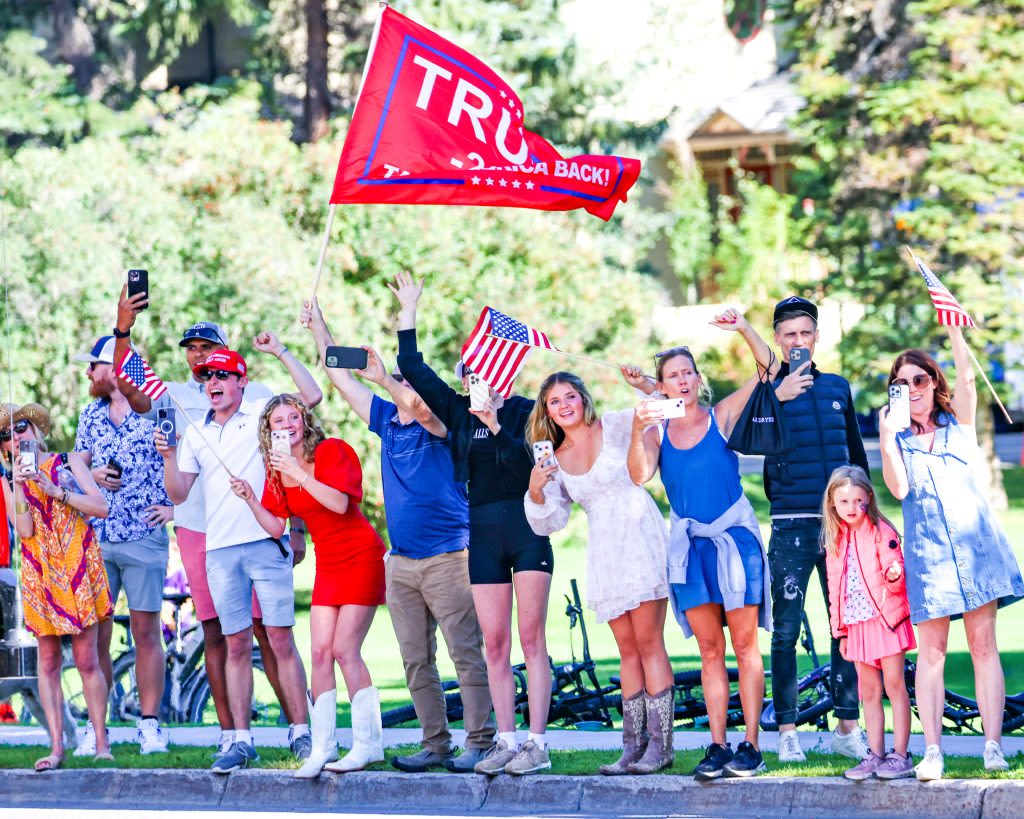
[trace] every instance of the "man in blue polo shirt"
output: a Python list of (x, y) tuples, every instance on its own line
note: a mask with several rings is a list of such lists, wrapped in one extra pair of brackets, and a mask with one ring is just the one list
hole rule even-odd
[[(470, 772), (493, 742), (494, 728), (482, 643), (468, 578), (468, 499), (465, 487), (455, 481), (445, 427), (397, 372), (389, 375), (376, 352), (368, 348), (368, 367), (355, 373), (385, 388), (395, 403), (383, 400), (354, 378), (348, 369), (326, 368), (330, 379), (357, 414), (382, 441), (381, 460), (385, 509), (391, 546), (386, 565), (387, 603), (399, 646), (416, 714), (423, 729), (422, 750), (414, 755), (395, 757), (391, 763), (400, 770), (416, 773), (443, 766), (454, 772)], [(457, 672), (467, 734), (464, 752), (456, 758), (447, 721), (445, 699), (435, 661), (437, 625), (441, 630)], [(322, 361), (327, 346), (335, 343), (316, 302), (304, 308), (299, 320), (314, 333)]]

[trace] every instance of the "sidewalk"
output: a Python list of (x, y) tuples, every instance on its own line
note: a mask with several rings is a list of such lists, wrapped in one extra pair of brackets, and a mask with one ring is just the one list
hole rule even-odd
[[(547, 735), (549, 747), (554, 750), (621, 750), (621, 734), (617, 731), (548, 730)], [(172, 727), (168, 729), (171, 745), (215, 747), (219, 737), (219, 728), (210, 726), (200, 727)], [(45, 731), (37, 726), (0, 725), (0, 745), (45, 745), (49, 742)], [(942, 742), (944, 754), (958, 756), (981, 756), (984, 742), (981, 736), (944, 736)], [(254, 727), (252, 731), (257, 747), (288, 747), (286, 727)], [(703, 748), (710, 743), (710, 733), (701, 731), (676, 731), (674, 735), (675, 749), (680, 750)], [(384, 742), (387, 747), (418, 744), (422, 735), (420, 729), (384, 729)], [(828, 752), (831, 733), (799, 731), (801, 746), (806, 750), (817, 749)], [(1024, 752), (1024, 736), (1006, 736), (1001, 743), (1007, 757)], [(111, 727), (111, 741), (115, 743), (135, 742), (135, 727)], [(763, 750), (774, 752), (777, 748), (778, 733), (762, 731), (760, 744)], [(911, 735), (910, 751), (917, 756), (924, 753), (923, 735)], [(351, 747), (351, 729), (342, 728), (337, 731), (339, 743), (345, 747)], [(465, 730), (452, 728), (454, 742), (462, 746), (465, 739)], [(743, 738), (742, 732), (729, 732), (728, 739), (735, 747)], [(85, 728), (79, 727), (79, 737), (83, 734)]]

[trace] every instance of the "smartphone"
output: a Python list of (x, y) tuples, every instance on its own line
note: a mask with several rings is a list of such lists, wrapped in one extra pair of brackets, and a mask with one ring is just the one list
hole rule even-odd
[(671, 398), (649, 401), (648, 405), (653, 408), (660, 409), (664, 418), (666, 419), (686, 417), (684, 398)]
[(286, 455), (290, 454), (291, 449), (290, 434), (288, 430), (271, 430), (271, 450)]
[(490, 393), (487, 383), (478, 375), (478, 374), (470, 372), (468, 376), (470, 399), (470, 408), (475, 411), (482, 411)]
[(325, 366), (329, 368), (360, 369), (366, 369), (368, 361), (368, 352), (360, 347), (327, 346), (325, 353)]
[(157, 428), (162, 432), (166, 439), (167, 446), (174, 448), (177, 444), (176, 429), (175, 410), (172, 408), (160, 408), (157, 413)]
[(790, 372), (793, 372), (805, 363), (811, 360), (810, 350), (807, 348), (795, 347), (790, 350), (789, 360), (790, 366)]
[(547, 467), (555, 464), (553, 453), (553, 442), (546, 440), (541, 440), (533, 443), (532, 447), (535, 460), (535, 463), (540, 463), (542, 467)]
[(130, 269), (127, 273), (127, 296), (130, 298), (140, 293), (147, 293), (146, 303), (142, 305), (141, 309), (148, 309), (148, 271), (144, 269)]
[(119, 463), (115, 459), (111, 457), (108, 461), (106, 465), (108, 469), (113, 470), (115, 473), (114, 477), (118, 478), (122, 477), (123, 469)]
[(889, 399), (889, 416), (900, 431), (907, 428), (911, 425), (910, 408), (910, 390), (908, 385), (900, 384), (891, 384), (888, 389)]
[(38, 445), (37, 441), (31, 440), (22, 440), (19, 445), (19, 449), (20, 455), (19, 460), (22, 465), (31, 467), (30, 471), (34, 473), (38, 471)]

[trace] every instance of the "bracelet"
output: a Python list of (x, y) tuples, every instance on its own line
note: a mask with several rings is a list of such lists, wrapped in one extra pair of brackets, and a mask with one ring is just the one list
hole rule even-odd
[(122, 332), (115, 326), (112, 331), (113, 334), (116, 339), (122, 339), (130, 337), (131, 333), (130, 329), (126, 331)]
[(285, 354), (289, 351), (287, 346), (283, 346), (281, 350), (281, 351), (277, 357), (280, 360), (283, 356)]
[(296, 527), (291, 527), (289, 530), (289, 535), (299, 535), (304, 536), (307, 530), (302, 528)]

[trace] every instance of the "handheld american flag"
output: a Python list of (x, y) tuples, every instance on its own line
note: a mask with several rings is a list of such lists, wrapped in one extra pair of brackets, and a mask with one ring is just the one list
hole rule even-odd
[(162, 381), (153, 371), (143, 357), (129, 347), (117, 370), (118, 377), (131, 384), (137, 389), (152, 399), (159, 398), (166, 390), (166, 386)]
[(545, 333), (530, 327), (490, 307), (484, 307), (476, 325), (462, 348), (462, 360), (468, 368), (479, 375), (488, 385), (507, 398), (511, 393), (513, 384), (525, 361), (526, 356), (531, 347), (557, 350)]
[(975, 323), (957, 300), (930, 269), (913, 251), (909, 251), (911, 256), (927, 285), (929, 294), (937, 311), (939, 324), (945, 326), (976, 327)]

